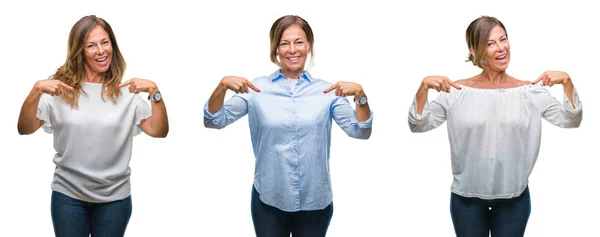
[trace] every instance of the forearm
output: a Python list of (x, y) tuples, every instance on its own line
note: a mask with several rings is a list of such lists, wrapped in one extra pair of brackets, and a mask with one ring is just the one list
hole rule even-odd
[(370, 108), (368, 102), (366, 104), (362, 105), (356, 105), (356, 118), (359, 122), (363, 122), (368, 120), (370, 118), (371, 114)]
[(418, 90), (415, 96), (416, 104), (416, 110), (417, 114), (421, 115), (423, 111), (425, 105), (428, 100), (428, 89), (421, 85)]
[(570, 78), (564, 83), (563, 84), (563, 89), (565, 94), (569, 100), (573, 108), (576, 109), (574, 102), (574, 97), (573, 99), (574, 93), (574, 86)]
[(220, 84), (219, 84), (210, 97), (208, 103), (208, 109), (211, 114), (214, 114), (222, 108), (224, 104), (225, 94), (226, 96), (226, 89), (223, 89), (222, 85)]
[(42, 122), (37, 117), (37, 109), (40, 98), (43, 93), (41, 89), (34, 87), (29, 94), (25, 100), (22, 106), (19, 117), (18, 122), (18, 130), (19, 134), (23, 135), (30, 134), (36, 131), (41, 126)]
[(164, 99), (159, 100), (161, 101), (155, 102), (151, 102), (151, 108), (152, 112), (151, 121), (152, 130), (154, 131), (154, 137), (166, 137), (168, 133), (169, 129), (168, 119), (166, 107)]

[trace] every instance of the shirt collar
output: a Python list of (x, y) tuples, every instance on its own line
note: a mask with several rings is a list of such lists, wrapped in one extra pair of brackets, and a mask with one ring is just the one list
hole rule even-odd
[[(279, 69), (269, 76), (270, 81), (274, 81), (278, 79), (285, 78), (285, 76), (281, 73), (281, 69)], [(313, 81), (313, 78), (308, 71), (305, 71), (301, 74), (300, 74), (299, 78), (303, 79), (309, 82)]]

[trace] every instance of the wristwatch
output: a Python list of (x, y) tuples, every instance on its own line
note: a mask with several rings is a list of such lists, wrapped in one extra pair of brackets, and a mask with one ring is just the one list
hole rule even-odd
[(158, 91), (156, 92), (151, 96), (149, 94), (148, 99), (149, 100), (150, 100), (154, 102), (158, 102), (161, 101), (162, 97), (161, 93)]
[(368, 100), (366, 95), (364, 93), (363, 95), (358, 98), (359, 99), (355, 98), (355, 103), (358, 105), (365, 105), (367, 103), (367, 99)]

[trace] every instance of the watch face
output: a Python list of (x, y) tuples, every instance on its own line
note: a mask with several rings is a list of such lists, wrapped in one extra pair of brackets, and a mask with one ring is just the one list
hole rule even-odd
[(160, 101), (161, 100), (161, 96), (160, 92), (156, 92), (153, 96), (154, 97), (154, 101)]
[(367, 97), (365, 96), (361, 96), (361, 98), (359, 100), (360, 105), (363, 105), (367, 103)]

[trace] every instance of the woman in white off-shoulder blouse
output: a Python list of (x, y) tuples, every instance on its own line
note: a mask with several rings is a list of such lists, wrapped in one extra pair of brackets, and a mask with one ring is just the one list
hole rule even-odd
[[(454, 82), (443, 76), (429, 76), (423, 79), (409, 112), (408, 118), (410, 129), (414, 132), (425, 132), (435, 128), (448, 120), (448, 130), (451, 149), (452, 169), (454, 179), (451, 188), (451, 214), (456, 235), (461, 237), (468, 236), (500, 236), (523, 236), (531, 208), (528, 186), (528, 178), (537, 159), (541, 137), (541, 117), (558, 127), (569, 128), (578, 127), (582, 119), (582, 106), (570, 77), (567, 73), (559, 71), (546, 71), (534, 82), (518, 80), (505, 72), (510, 60), (510, 46), (504, 25), (496, 18), (484, 16), (472, 21), (466, 32), (466, 38), (470, 53), (469, 60), (475, 65), (483, 69), (482, 73), (470, 78)], [(563, 86), (565, 95), (562, 103), (552, 96), (544, 86), (552, 86), (559, 83)], [(428, 103), (428, 89), (442, 91), (436, 99)]]

